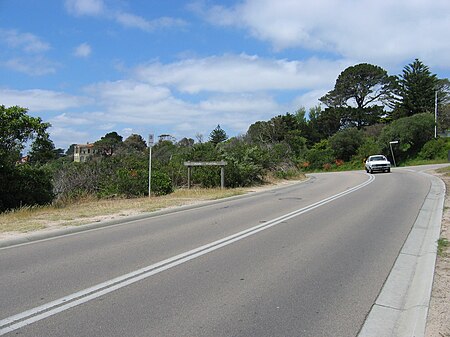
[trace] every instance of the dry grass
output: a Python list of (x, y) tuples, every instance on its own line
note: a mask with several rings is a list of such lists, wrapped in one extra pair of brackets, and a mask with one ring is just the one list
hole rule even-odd
[(147, 197), (127, 199), (116, 198), (112, 199), (98, 199), (94, 197), (84, 197), (81, 201), (45, 206), (24, 207), (17, 210), (0, 214), (0, 239), (16, 234), (59, 228), (67, 226), (77, 226), (85, 224), (98, 222), (165, 209), (180, 206), (194, 204), (209, 200), (214, 200), (272, 188), (277, 185), (289, 184), (306, 179), (305, 175), (301, 174), (290, 179), (291, 181), (273, 178), (267, 179), (266, 184), (258, 187), (231, 189), (180, 189), (169, 195), (149, 198)]
[(13, 211), (0, 214), (0, 232), (27, 232), (50, 228), (66, 226), (74, 226), (126, 216), (155, 211), (160, 209), (196, 203), (201, 201), (218, 199), (243, 194), (245, 189), (200, 189), (184, 190), (180, 189), (169, 195), (149, 198), (148, 197), (128, 199), (115, 199), (99, 200), (95, 198), (85, 198), (75, 203), (69, 204), (65, 206), (57, 206), (53, 205), (45, 206), (26, 207)]

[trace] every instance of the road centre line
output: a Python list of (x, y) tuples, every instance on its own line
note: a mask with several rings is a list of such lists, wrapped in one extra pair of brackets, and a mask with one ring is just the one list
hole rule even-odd
[(149, 277), (209, 253), (279, 224), (290, 219), (310, 211), (363, 188), (375, 180), (375, 176), (367, 174), (369, 179), (362, 183), (354, 187), (307, 206), (248, 229), (194, 249), (148, 266), (85, 289), (53, 301), (12, 316), (0, 320), (0, 336), (74, 307)]

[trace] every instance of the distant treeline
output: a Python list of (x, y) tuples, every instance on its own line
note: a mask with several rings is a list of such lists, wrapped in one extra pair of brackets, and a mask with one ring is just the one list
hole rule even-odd
[[(362, 161), (369, 155), (380, 153), (390, 156), (389, 141), (398, 141), (394, 148), (397, 164), (414, 159), (445, 159), (450, 148), (446, 138), (435, 138), (435, 109), (438, 108), (437, 132), (441, 133), (450, 128), (449, 79), (439, 79), (418, 59), (405, 67), (401, 76), (390, 76), (380, 67), (363, 63), (345, 69), (337, 78), (334, 88), (319, 100), (322, 104), (310, 109), (299, 108), (296, 112), (276, 116), (267, 121), (258, 121), (251, 125), (245, 134), (230, 138), (219, 125), (211, 132), (207, 140), (184, 138), (178, 141), (170, 137), (164, 137), (152, 147), (152, 192), (160, 196), (187, 185), (187, 171), (183, 164), (186, 161), (226, 161), (225, 178), (227, 187), (247, 186), (262, 183), (269, 174), (283, 179), (313, 170), (336, 170), (362, 168)], [(73, 162), (74, 145), (66, 151), (56, 149), (47, 132), (49, 124), (28, 115), (25, 108), (0, 106), (0, 212), (26, 205), (57, 203), (64, 204), (91, 194), (100, 198), (145, 196), (148, 192), (148, 146), (140, 135), (134, 134), (125, 139), (115, 132), (108, 133), (94, 144), (94, 153), (84, 162)], [(193, 170), (193, 182), (199, 186), (210, 187), (220, 186), (219, 168), (200, 167)], [(20, 155), (25, 143), (31, 140), (32, 144), (26, 161), (20, 163)]]

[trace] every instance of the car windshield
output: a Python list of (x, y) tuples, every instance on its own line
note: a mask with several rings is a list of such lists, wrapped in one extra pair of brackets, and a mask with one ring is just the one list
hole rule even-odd
[(386, 160), (384, 156), (374, 156), (376, 157), (371, 157), (370, 161), (382, 161)]

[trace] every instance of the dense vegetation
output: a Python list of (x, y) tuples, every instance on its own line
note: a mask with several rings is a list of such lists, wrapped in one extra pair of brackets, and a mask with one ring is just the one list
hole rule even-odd
[[(322, 104), (307, 111), (303, 107), (295, 112), (276, 116), (267, 121), (256, 121), (244, 135), (230, 138), (219, 125), (211, 132), (207, 141), (184, 138), (179, 141), (165, 135), (152, 147), (152, 192), (158, 195), (171, 193), (175, 188), (187, 185), (187, 171), (183, 164), (186, 161), (212, 161), (225, 160), (227, 164), (225, 181), (228, 187), (247, 186), (262, 182), (269, 174), (285, 179), (301, 171), (322, 170), (361, 169), (363, 159), (372, 154), (383, 153), (390, 157), (389, 141), (400, 141), (394, 147), (397, 164), (417, 159), (427, 160), (445, 159), (450, 148), (447, 138), (434, 138), (435, 125), (434, 116), (436, 91), (438, 95), (439, 118), (437, 126), (440, 133), (450, 128), (449, 80), (436, 78), (422, 62), (416, 60), (404, 68), (403, 73), (398, 76), (390, 76), (381, 67), (363, 63), (347, 68), (337, 78), (334, 88), (319, 100)], [(56, 149), (47, 132), (49, 125), (40, 119), (28, 116), (25, 108), (0, 106), (0, 211), (27, 205), (70, 202), (86, 195), (95, 195), (100, 198), (142, 196), (148, 194), (148, 146), (140, 135), (134, 134), (125, 139), (115, 132), (108, 133), (94, 144), (95, 155), (85, 162), (73, 162), (74, 144), (66, 152)], [(219, 167), (200, 167), (193, 170), (192, 182), (206, 188), (220, 185)], [(32, 141), (28, 163), (19, 163), (21, 152), (28, 141)]]

